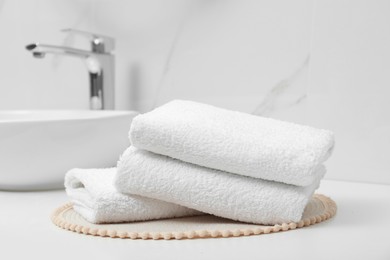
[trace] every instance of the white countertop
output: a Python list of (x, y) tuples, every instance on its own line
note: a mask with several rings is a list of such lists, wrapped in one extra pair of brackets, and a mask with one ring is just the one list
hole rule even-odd
[(128, 240), (104, 238), (82, 235), (60, 229), (52, 224), (49, 217), (53, 210), (68, 201), (64, 191), (29, 192), (0, 192), (0, 259), (115, 259), (183, 259), (237, 259), (247, 256), (266, 259), (379, 259), (390, 259), (390, 185), (382, 185), (346, 182), (324, 180), (321, 185), (319, 192), (331, 197), (338, 205), (338, 213), (334, 218), (320, 224), (297, 230), (266, 235), (232, 238), (158, 241)]

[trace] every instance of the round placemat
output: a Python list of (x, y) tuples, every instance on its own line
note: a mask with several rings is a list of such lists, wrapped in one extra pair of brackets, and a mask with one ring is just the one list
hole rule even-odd
[(337, 208), (336, 204), (332, 199), (320, 194), (314, 194), (305, 209), (301, 221), (274, 225), (273, 226), (243, 223), (210, 215), (205, 215), (199, 216), (139, 222), (111, 224), (94, 224), (90, 223), (80, 216), (73, 208), (71, 203), (66, 204), (55, 210), (51, 219), (54, 224), (64, 229), (82, 234), (115, 238), (146, 239), (181, 239), (204, 238), (232, 237), (256, 235), (273, 233), (283, 231), (292, 230), (316, 224), (328, 219), (335, 215)]

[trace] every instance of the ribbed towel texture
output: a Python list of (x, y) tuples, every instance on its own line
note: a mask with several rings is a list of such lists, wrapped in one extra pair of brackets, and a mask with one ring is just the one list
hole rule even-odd
[(118, 171), (115, 181), (115, 186), (121, 193), (136, 194), (142, 196), (158, 199), (185, 206), (214, 215), (239, 221), (262, 224), (279, 224), (292, 221), (299, 221), (306, 205), (319, 183), (325, 172), (323, 165), (315, 180), (310, 186), (302, 187), (247, 177), (220, 171), (188, 163), (132, 147), (129, 147), (120, 158), (117, 167)]
[(175, 100), (164, 105), (150, 112), (140, 115), (133, 119), (129, 135), (131, 144), (137, 148), (164, 155), (187, 162), (236, 174), (302, 186), (310, 185), (316, 181), (321, 174), (320, 166), (331, 154), (334, 144), (334, 137), (332, 132), (314, 128), (224, 109), (189, 101)]
[(111, 168), (107, 169), (75, 169), (71, 170), (66, 174), (65, 181), (65, 185), (67, 194), (73, 203), (73, 209), (88, 221), (94, 223), (111, 223), (141, 221), (156, 219), (180, 217), (198, 215), (201, 213), (191, 209), (174, 204), (153, 199), (132, 195), (128, 195), (120, 193), (115, 189), (113, 183), (116, 172), (116, 168)]

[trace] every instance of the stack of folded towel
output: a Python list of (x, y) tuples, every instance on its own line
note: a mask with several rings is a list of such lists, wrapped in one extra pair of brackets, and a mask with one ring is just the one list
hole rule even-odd
[[(91, 181), (90, 189), (83, 182), (84, 175), (81, 170), (74, 170), (68, 173), (65, 184), (69, 195), (75, 203), (75, 209), (88, 220), (96, 223), (145, 220), (152, 219), (195, 215), (205, 213), (240, 221), (261, 224), (279, 224), (284, 222), (299, 221), (307, 203), (318, 186), (326, 171), (323, 163), (331, 154), (334, 144), (333, 132), (227, 110), (193, 102), (176, 100), (162, 106), (150, 112), (134, 118), (129, 132), (131, 145), (120, 158), (116, 169), (100, 171), (101, 178), (107, 178), (105, 187), (98, 186), (98, 170), (94, 171), (90, 170), (88, 178), (96, 178), (96, 185)], [(80, 187), (88, 190), (84, 200), (75, 192)]]

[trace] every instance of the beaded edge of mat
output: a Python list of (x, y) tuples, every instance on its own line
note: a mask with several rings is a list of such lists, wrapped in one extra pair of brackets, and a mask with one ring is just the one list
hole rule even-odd
[(325, 211), (323, 214), (300, 220), (299, 222), (284, 223), (266, 227), (262, 226), (244, 229), (226, 230), (202, 230), (182, 232), (132, 232), (109, 230), (105, 229), (84, 227), (85, 226), (70, 223), (64, 220), (60, 217), (60, 213), (69, 208), (72, 207), (72, 203), (67, 203), (54, 211), (51, 217), (52, 222), (57, 226), (63, 229), (82, 234), (95, 236), (127, 239), (158, 240), (162, 239), (167, 240), (174, 239), (178, 240), (183, 239), (206, 238), (221, 238), (245, 236), (257, 235), (273, 233), (284, 231), (292, 230), (316, 224), (332, 218), (337, 213), (337, 206), (335, 202), (327, 196), (320, 194), (315, 194), (314, 197), (318, 199), (323, 204)]

